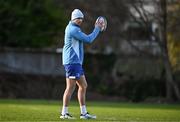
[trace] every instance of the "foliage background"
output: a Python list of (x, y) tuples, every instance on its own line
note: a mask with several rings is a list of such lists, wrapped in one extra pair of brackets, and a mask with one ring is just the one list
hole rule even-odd
[[(62, 47), (63, 44), (64, 32), (65, 27), (69, 20), (71, 12), (74, 8), (81, 8), (81, 9), (85, 15), (85, 20), (82, 26), (82, 30), (87, 33), (90, 33), (93, 28), (94, 20), (100, 15), (106, 16), (108, 21), (108, 26), (107, 31), (98, 36), (97, 40), (91, 45), (85, 45), (85, 50), (93, 53), (89, 54), (86, 54), (85, 66), (90, 91), (91, 91), (105, 95), (123, 97), (125, 100), (138, 102), (139, 101), (144, 101), (152, 97), (156, 97), (158, 102), (160, 97), (165, 97), (166, 92), (165, 75), (162, 62), (159, 57), (151, 58), (137, 54), (139, 55), (134, 56), (130, 55), (123, 55), (120, 49), (121, 43), (122, 40), (131, 34), (123, 32), (124, 23), (130, 18), (127, 3), (129, 1), (123, 0), (100, 0), (96, 1), (88, 0), (85, 1), (81, 0), (66, 1), (68, 0), (30, 0), (26, 1), (24, 0), (0, 0), (0, 48), (8, 47), (19, 48), (53, 48)], [(60, 93), (63, 93), (64, 87), (62, 83), (64, 83), (64, 78), (55, 77), (31, 76), (22, 74), (21, 76), (14, 74), (2, 74), (0, 76), (0, 97), (21, 98), (49, 98), (58, 99)], [(179, 2), (174, 4), (168, 4), (168, 51), (173, 68), (175, 80), (179, 85), (180, 59), (180, 42), (179, 38), (180, 28), (179, 21), (180, 23), (180, 6)], [(120, 61), (117, 72), (118, 80), (114, 80), (112, 74), (114, 65), (119, 60)], [(112, 47), (114, 52), (107, 55), (103, 54), (108, 47)], [(142, 36), (144, 32), (138, 34)], [(40, 90), (38, 87), (43, 86)], [(59, 81), (63, 81), (60, 84)], [(33, 90), (35, 94), (32, 94)]]
[(5, 46), (12, 47), (30, 47), (34, 48), (43, 47), (50, 47), (56, 45), (58, 42), (60, 37), (64, 31), (65, 24), (67, 23), (67, 19), (65, 15), (64, 16), (63, 8), (59, 6), (55, 6), (57, 5), (51, 0), (30, 0), (26, 1), (22, 0), (1, 0), (0, 3), (0, 33), (0, 45), (1, 47)]

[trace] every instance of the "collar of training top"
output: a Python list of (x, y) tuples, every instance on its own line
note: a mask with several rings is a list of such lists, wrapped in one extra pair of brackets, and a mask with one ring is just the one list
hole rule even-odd
[(70, 25), (71, 24), (75, 26), (80, 27), (80, 26), (75, 23), (76, 22), (70, 21)]

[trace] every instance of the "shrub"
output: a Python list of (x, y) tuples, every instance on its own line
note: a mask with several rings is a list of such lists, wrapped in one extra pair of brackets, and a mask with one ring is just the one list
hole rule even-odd
[(45, 47), (53, 45), (55, 45), (57, 41), (56, 40), (60, 33), (64, 32), (65, 23), (66, 21), (66, 17), (64, 14), (62, 7), (56, 6), (57, 5), (51, 1), (53, 0), (27, 0), (29, 1), (21, 0), (1, 0), (0, 3), (0, 33), (0, 43), (1, 47), (5, 46), (12, 47)]

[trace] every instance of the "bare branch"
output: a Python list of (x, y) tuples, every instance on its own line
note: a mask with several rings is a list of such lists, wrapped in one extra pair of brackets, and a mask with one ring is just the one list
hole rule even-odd
[(140, 0), (140, 7), (144, 16), (143, 16), (145, 21), (148, 22), (149, 22), (149, 20), (148, 16), (149, 12), (144, 9), (144, 4), (143, 0)]
[(142, 24), (131, 12), (130, 15), (134, 21), (140, 25), (142, 25)]
[(130, 44), (130, 46), (132, 46), (136, 51), (142, 55), (148, 56), (151, 57), (155, 57), (155, 55), (147, 51), (143, 50), (139, 48), (135, 45), (131, 42), (133, 41), (127, 40), (128, 44)]

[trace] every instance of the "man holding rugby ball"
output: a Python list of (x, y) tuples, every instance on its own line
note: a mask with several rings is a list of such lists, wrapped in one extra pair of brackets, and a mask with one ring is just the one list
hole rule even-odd
[(62, 55), (63, 65), (65, 69), (66, 75), (66, 88), (63, 97), (63, 105), (61, 114), (60, 118), (63, 119), (73, 119), (74, 117), (68, 113), (68, 107), (71, 97), (72, 93), (73, 93), (76, 86), (77, 84), (78, 88), (78, 99), (80, 107), (81, 113), (80, 118), (83, 119), (96, 119), (96, 116), (88, 113), (86, 107), (86, 95), (87, 83), (82, 65), (83, 65), (84, 53), (83, 43), (92, 43), (98, 35), (98, 34), (106, 29), (107, 23), (104, 17), (100, 17), (96, 20), (94, 29), (91, 34), (86, 35), (88, 34), (83, 33), (80, 27), (83, 21), (84, 17), (83, 13), (78, 9), (74, 9), (72, 12), (71, 16), (71, 20), (67, 26), (66, 25), (64, 40), (63, 52)]

